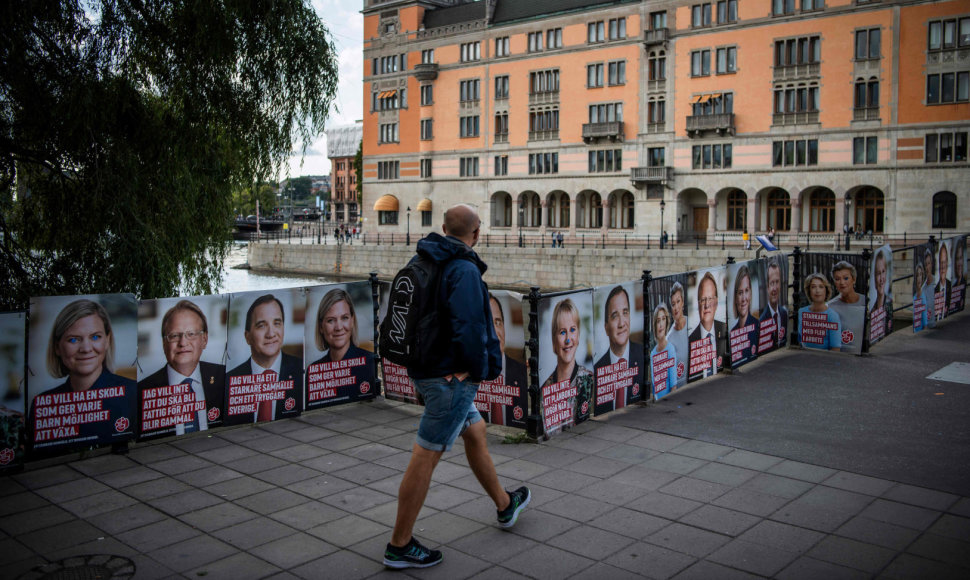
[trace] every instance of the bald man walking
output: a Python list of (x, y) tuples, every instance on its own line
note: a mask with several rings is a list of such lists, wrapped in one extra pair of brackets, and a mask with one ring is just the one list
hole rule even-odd
[(442, 454), (450, 449), (459, 435), (463, 438), (468, 465), (496, 506), (498, 526), (511, 527), (532, 497), (527, 486), (508, 493), (501, 485), (487, 447), (485, 425), (473, 402), (480, 381), (495, 379), (502, 371), (502, 355), (499, 341), (493, 327), (487, 286), (481, 278), (487, 267), (472, 249), (479, 239), (481, 221), (475, 210), (467, 205), (459, 205), (446, 210), (443, 228), (445, 236), (433, 233), (418, 242), (417, 252), (435, 261), (442, 270), (437, 298), (440, 315), (439, 342), (432, 351), (441, 354), (428, 368), (409, 368), (408, 372), (425, 404), (411, 458), (399, 488), (398, 509), (394, 531), (385, 551), (384, 564), (391, 568), (426, 568), (442, 562), (442, 552), (424, 547), (412, 535), (414, 525), (429, 488), (432, 474)]

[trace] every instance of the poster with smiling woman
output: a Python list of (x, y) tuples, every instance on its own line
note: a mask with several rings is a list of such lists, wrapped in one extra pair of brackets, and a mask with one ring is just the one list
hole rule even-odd
[(137, 302), (132, 294), (111, 294), (31, 298), (28, 354), (27, 397), (30, 402), (27, 426), (34, 452), (55, 452), (125, 441), (133, 437), (136, 397)]
[(305, 357), (307, 369), (306, 410), (373, 398), (378, 394), (375, 387), (376, 361), (374, 350), (373, 307), (370, 282), (362, 281), (345, 284), (324, 285), (309, 288), (307, 295), (307, 323), (305, 327)]
[(731, 368), (737, 368), (755, 359), (759, 351), (759, 318), (761, 308), (759, 286), (759, 271), (762, 261), (752, 260), (747, 262), (732, 264), (727, 266), (725, 283), (728, 306), (728, 348)]
[(892, 332), (893, 324), (893, 298), (892, 291), (893, 269), (893, 258), (892, 249), (888, 244), (876, 249), (870, 265), (869, 288), (869, 342), (870, 346), (883, 339)]
[(539, 377), (541, 381), (541, 398), (544, 427), (547, 436), (555, 433), (566, 427), (583, 422), (591, 416), (595, 386), (595, 378), (593, 373), (592, 290), (583, 290), (541, 299), (539, 303)]

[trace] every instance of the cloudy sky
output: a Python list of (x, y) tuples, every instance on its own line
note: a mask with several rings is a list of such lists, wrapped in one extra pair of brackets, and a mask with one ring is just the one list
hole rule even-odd
[[(328, 126), (351, 124), (363, 116), (362, 95), (363, 61), (362, 49), (363, 41), (363, 17), (360, 12), (363, 6), (363, 0), (312, 0), (312, 5), (330, 31), (339, 56), (339, 84), (336, 100), (328, 121)], [(306, 175), (326, 175), (330, 173), (330, 163), (326, 156), (326, 137), (321, 135), (302, 158), (299, 149), (290, 156), (289, 171), (291, 177)]]

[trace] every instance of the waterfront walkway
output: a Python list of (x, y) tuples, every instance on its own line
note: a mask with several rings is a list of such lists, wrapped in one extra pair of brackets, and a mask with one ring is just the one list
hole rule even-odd
[[(970, 578), (970, 497), (939, 490), (930, 477), (923, 486), (905, 482), (908, 471), (967, 473), (967, 407), (954, 398), (937, 409), (939, 422), (962, 421), (963, 429), (941, 431), (937, 444), (953, 453), (943, 465), (906, 467), (905, 461), (874, 477), (875, 466), (843, 457), (840, 446), (797, 434), (818, 409), (773, 409), (770, 403), (748, 409), (748, 425), (764, 419), (773, 435), (753, 436), (740, 423), (732, 430), (729, 418), (687, 416), (686, 405), (704, 407), (706, 398), (731, 389), (741, 398), (736, 376), (718, 378), (676, 394), (660, 404), (630, 408), (584, 424), (539, 445), (502, 442), (513, 432), (490, 426), (489, 443), (503, 484), (510, 489), (524, 482), (533, 489), (533, 501), (512, 530), (496, 528), (494, 507), (468, 470), (460, 443), (439, 465), (415, 532), (426, 544), (442, 548), (445, 562), (432, 569), (404, 572), (385, 571), (380, 560), (395, 517), (397, 488), (414, 440), (420, 408), (381, 400), (308, 413), (301, 418), (134, 446), (127, 456), (103, 454), (79, 460), (30, 464), (27, 471), (0, 480), (0, 577), (15, 578), (37, 566), (77, 555), (108, 554), (131, 559), (137, 568), (134, 578), (409, 578), (717, 578)], [(970, 316), (966, 312), (918, 341), (900, 331), (877, 348), (956, 352), (966, 363)], [(882, 363), (892, 373), (892, 361), (807, 353), (817, 367), (836, 366), (850, 385)], [(787, 353), (778, 353), (746, 371), (754, 383), (761, 372), (781, 382), (790, 371)], [(921, 404), (899, 397), (896, 409), (873, 406), (872, 412), (905, 413)], [(967, 391), (965, 384), (930, 382), (930, 390)], [(790, 413), (787, 427), (777, 414)], [(942, 487), (962, 485), (959, 477)]]

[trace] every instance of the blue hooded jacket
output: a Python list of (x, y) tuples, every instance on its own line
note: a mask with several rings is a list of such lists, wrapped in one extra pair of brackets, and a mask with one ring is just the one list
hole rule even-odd
[(439, 337), (441, 348), (440, 356), (430, 368), (409, 368), (409, 375), (415, 379), (442, 377), (454, 373), (469, 372), (469, 381), (478, 382), (496, 378), (502, 371), (502, 356), (499, 342), (492, 323), (487, 285), (482, 278), (487, 266), (472, 249), (455, 237), (431, 233), (417, 243), (417, 253), (443, 266), (438, 294), (440, 328)]

